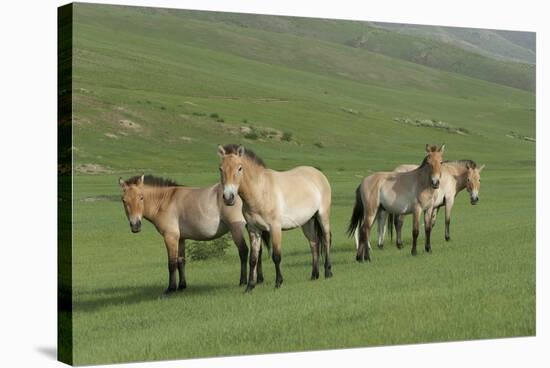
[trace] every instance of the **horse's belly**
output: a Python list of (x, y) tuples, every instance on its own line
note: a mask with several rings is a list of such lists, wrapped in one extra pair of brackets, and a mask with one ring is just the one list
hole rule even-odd
[(395, 214), (408, 214), (413, 212), (415, 201), (407, 196), (402, 196), (400, 197), (381, 194), (380, 202), (384, 209), (389, 212)]
[(306, 208), (294, 208), (292, 209), (288, 209), (282, 214), (281, 219), (281, 226), (283, 230), (293, 229), (294, 228), (299, 227), (303, 225), (311, 219), (315, 213), (310, 210), (312, 209)]
[(180, 230), (182, 236), (187, 239), (196, 240), (209, 240), (217, 238), (228, 232), (228, 230), (224, 223), (220, 221), (204, 221), (200, 222), (196, 222), (188, 223), (183, 224)]

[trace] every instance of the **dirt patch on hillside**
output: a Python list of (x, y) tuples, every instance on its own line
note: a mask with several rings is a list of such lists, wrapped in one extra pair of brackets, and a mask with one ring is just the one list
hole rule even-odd
[(99, 164), (88, 163), (86, 164), (82, 164), (76, 165), (75, 169), (77, 173), (92, 174), (108, 174), (113, 172), (112, 170)]
[(134, 131), (139, 131), (142, 129), (141, 125), (131, 120), (127, 119), (123, 119), (119, 120), (119, 125), (124, 128), (129, 129), (136, 130)]
[(104, 135), (109, 138), (114, 139), (118, 139), (120, 138), (116, 135), (111, 133), (105, 133)]

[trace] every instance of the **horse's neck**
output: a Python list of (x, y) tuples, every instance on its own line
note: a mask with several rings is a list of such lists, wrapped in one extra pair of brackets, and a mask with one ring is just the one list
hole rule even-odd
[(239, 188), (239, 195), (247, 207), (253, 210), (258, 209), (263, 199), (264, 188), (267, 183), (265, 179), (266, 169), (251, 162), (248, 162), (244, 172), (243, 178)]
[(144, 217), (148, 220), (154, 223), (161, 207), (164, 205), (168, 197), (168, 195), (173, 188), (169, 187), (162, 187), (144, 186), (143, 192), (144, 196)]
[(421, 184), (417, 187), (420, 189), (420, 193), (426, 190), (434, 191), (431, 185), (431, 177), (430, 179), (431, 173), (430, 168), (428, 164), (424, 164), (424, 165), (419, 167), (415, 170), (417, 174), (417, 181)]
[(456, 191), (457, 193), (465, 189), (467, 181), (468, 170), (465, 166), (465, 164), (453, 164), (449, 165), (452, 171), (451, 174), (454, 179), (456, 183)]

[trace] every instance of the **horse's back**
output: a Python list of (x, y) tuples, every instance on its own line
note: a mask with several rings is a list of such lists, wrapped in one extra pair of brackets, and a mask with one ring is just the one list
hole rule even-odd
[(420, 166), (412, 164), (411, 164), (403, 164), (398, 166), (392, 171), (395, 173), (399, 173), (408, 172), (416, 169)]

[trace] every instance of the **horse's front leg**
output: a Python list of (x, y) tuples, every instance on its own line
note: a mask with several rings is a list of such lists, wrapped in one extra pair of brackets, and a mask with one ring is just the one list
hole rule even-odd
[(177, 263), (179, 274), (179, 281), (178, 290), (182, 290), (186, 288), (185, 265), (186, 261), (185, 256), (185, 239), (182, 237), (179, 238), (178, 255)]
[(173, 292), (177, 290), (177, 285), (176, 281), (177, 277), (178, 262), (179, 242), (179, 234), (168, 232), (164, 233), (164, 239), (167, 251), (168, 259), (169, 282), (168, 287), (165, 291), (165, 295), (166, 294)]
[(419, 233), (419, 220), (422, 213), (422, 209), (421, 207), (417, 205), (413, 213), (413, 232), (412, 230), (413, 241), (411, 253), (414, 257), (417, 253), (417, 241)]
[(425, 239), (425, 248), (426, 252), (431, 253), (431, 238), (432, 218), (433, 207), (431, 207), (424, 211), (424, 217)]
[(247, 287), (245, 291), (248, 292), (252, 291), (256, 285), (257, 279), (257, 264), (259, 255), (259, 251), (261, 248), (261, 233), (256, 230), (249, 230), (251, 247), (249, 259), (249, 276), (248, 283)]
[(271, 232), (272, 240), (272, 259), (275, 265), (276, 274), (275, 285), (276, 289), (280, 287), (283, 281), (282, 273), (280, 269), (281, 257), (281, 251), (282, 231), (280, 226), (272, 226)]
[(245, 285), (247, 276), (247, 270), (248, 248), (244, 236), (243, 231), (245, 224), (241, 222), (237, 222), (230, 225), (230, 229), (233, 240), (238, 250), (241, 265), (239, 286)]
[(445, 240), (448, 241), (450, 240), (450, 228), (451, 216), (452, 208), (454, 204), (454, 198), (451, 198), (447, 199), (446, 197), (445, 212)]

